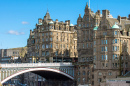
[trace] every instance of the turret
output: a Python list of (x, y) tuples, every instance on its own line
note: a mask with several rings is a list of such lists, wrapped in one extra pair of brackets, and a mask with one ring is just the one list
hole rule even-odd
[(67, 25), (68, 23), (70, 26), (70, 20), (67, 20), (65, 21)]
[(42, 23), (42, 19), (40, 17), (38, 20), (38, 24)]
[(81, 14), (79, 14), (78, 21), (81, 21), (82, 19)]
[(70, 24), (70, 31), (73, 31), (74, 29), (74, 25), (72, 24)]
[(56, 19), (56, 24), (58, 24), (58, 19)]
[(50, 22), (51, 20), (51, 18), (49, 12), (47, 11), (46, 15), (45, 15), (43, 20), (47, 22)]
[(30, 30), (30, 37), (32, 34), (32, 30)]
[(88, 4), (87, 2), (85, 9), (85, 14), (86, 14), (91, 12), (91, 10), (88, 5)]

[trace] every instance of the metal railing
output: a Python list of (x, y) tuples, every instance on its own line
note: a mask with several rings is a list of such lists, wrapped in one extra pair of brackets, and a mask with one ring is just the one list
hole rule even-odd
[(10, 64), (1, 64), (2, 69), (3, 68), (7, 68), (12, 67), (10, 68), (15, 67), (48, 67), (61, 66), (73, 66), (73, 64), (71, 63), (12, 63)]

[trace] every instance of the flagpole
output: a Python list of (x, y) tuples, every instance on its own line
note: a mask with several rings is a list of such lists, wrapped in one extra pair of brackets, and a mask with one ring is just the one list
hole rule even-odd
[(89, 9), (90, 7), (90, 0), (89, 1)]

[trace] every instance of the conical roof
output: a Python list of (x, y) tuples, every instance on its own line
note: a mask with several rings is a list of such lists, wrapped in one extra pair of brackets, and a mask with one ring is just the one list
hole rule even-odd
[(98, 26), (94, 27), (93, 31), (94, 30), (98, 30)]
[(75, 26), (72, 24), (70, 24), (70, 26)]
[(116, 24), (112, 26), (112, 29), (119, 29), (119, 26), (115, 23)]
[(54, 22), (52, 21), (50, 21), (49, 24), (54, 24)]
[(45, 14), (46, 18), (47, 19), (51, 19), (49, 12), (47, 10), (46, 16)]

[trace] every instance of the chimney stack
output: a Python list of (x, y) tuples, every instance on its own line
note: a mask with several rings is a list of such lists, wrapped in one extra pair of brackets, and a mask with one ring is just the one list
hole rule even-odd
[(128, 20), (130, 20), (130, 15), (129, 13)]
[(97, 12), (100, 17), (100, 10), (97, 11)]
[(108, 16), (109, 14), (110, 16), (110, 11), (108, 10), (103, 10), (102, 12), (102, 16), (103, 18), (107, 18)]
[(121, 16), (119, 15), (117, 19), (121, 25)]

